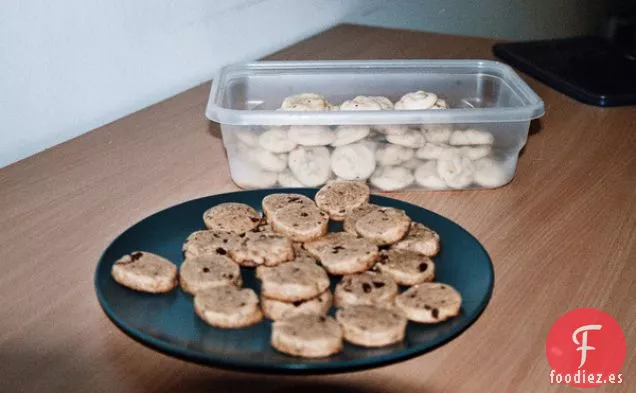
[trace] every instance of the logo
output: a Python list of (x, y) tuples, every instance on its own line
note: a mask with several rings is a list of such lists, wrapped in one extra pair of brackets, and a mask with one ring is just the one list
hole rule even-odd
[[(594, 350), (595, 348), (587, 345), (588, 330), (600, 330), (602, 327), (602, 325), (585, 325), (587, 326), (582, 326), (575, 330), (573, 334), (572, 339), (576, 345), (581, 344), (581, 346), (577, 348), (577, 351), (581, 351), (581, 362), (578, 368), (580, 369), (586, 362), (586, 355), (588, 350)], [(577, 334), (582, 331), (582, 345), (577, 339)]]
[(603, 311), (591, 308), (579, 308), (566, 313), (555, 322), (548, 335), (546, 343), (546, 357), (551, 368), (550, 377), (550, 382), (556, 384), (568, 384), (575, 387), (589, 388), (609, 384), (623, 383), (623, 376), (620, 372), (626, 353), (626, 344), (623, 332), (617, 321)]

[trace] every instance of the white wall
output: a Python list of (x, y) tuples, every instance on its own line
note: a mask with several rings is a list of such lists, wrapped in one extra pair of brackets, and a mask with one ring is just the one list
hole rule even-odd
[(354, 11), (361, 11), (375, 2), (361, 0), (195, 0), (0, 0), (0, 167), (66, 140), (210, 79), (217, 68), (228, 63), (258, 58), (332, 26)]

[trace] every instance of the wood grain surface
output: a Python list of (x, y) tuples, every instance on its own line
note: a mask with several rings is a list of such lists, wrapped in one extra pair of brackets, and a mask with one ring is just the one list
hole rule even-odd
[[(627, 338), (628, 352), (622, 371), (625, 383), (596, 389), (605, 392), (634, 392), (636, 381), (636, 107), (606, 109), (583, 105), (533, 80), (523, 76), (546, 103), (546, 115), (534, 124), (514, 181), (501, 189), (484, 191), (392, 193), (394, 197), (413, 202), (452, 219), (474, 234), (485, 246), (495, 265), (496, 281), (493, 300), (479, 321), (461, 337), (428, 355), (381, 369), (324, 377), (282, 377), (242, 374), (194, 365), (159, 354), (129, 339), (109, 322), (97, 303), (92, 282), (96, 261), (110, 241), (129, 226), (156, 211), (190, 199), (239, 189), (231, 181), (217, 125), (205, 119), (204, 110), (210, 89), (208, 83), (0, 170), (0, 392), (262, 392), (352, 392), (356, 393), (523, 392), (557, 392), (576, 391), (564, 385), (549, 385), (549, 367), (545, 357), (545, 337), (556, 318), (576, 307), (597, 307), (609, 313), (621, 324)], [(356, 26), (342, 25), (273, 55), (269, 59), (492, 58), (490, 40)]]

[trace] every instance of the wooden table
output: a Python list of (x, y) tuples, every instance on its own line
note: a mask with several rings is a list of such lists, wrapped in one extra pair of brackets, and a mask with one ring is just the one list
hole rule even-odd
[[(636, 372), (636, 107), (604, 109), (580, 104), (531, 79), (525, 78), (546, 103), (546, 116), (534, 124), (514, 181), (502, 189), (487, 191), (397, 193), (394, 197), (414, 202), (456, 221), (481, 240), (493, 259), (497, 276), (493, 300), (479, 321), (460, 338), (426, 356), (375, 370), (324, 377), (281, 377), (241, 374), (197, 366), (156, 353), (129, 339), (108, 321), (96, 301), (92, 280), (97, 259), (110, 241), (128, 226), (158, 210), (194, 198), (238, 189), (231, 181), (217, 125), (205, 119), (204, 110), (209, 92), (208, 83), (0, 170), (0, 392), (264, 392), (323, 391), (368, 393), (493, 392), (556, 392), (574, 390), (562, 385), (550, 385), (544, 342), (551, 325), (561, 314), (578, 307), (598, 307), (617, 319), (626, 334), (628, 350), (623, 369), (624, 385), (605, 386), (598, 391), (634, 391)], [(491, 58), (491, 40), (342, 25), (275, 54), (270, 59), (477, 58)]]

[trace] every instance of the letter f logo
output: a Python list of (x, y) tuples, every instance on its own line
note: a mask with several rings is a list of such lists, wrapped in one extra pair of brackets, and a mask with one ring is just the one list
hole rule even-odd
[[(585, 364), (586, 360), (586, 354), (588, 350), (595, 350), (596, 348), (587, 345), (588, 331), (591, 330), (601, 330), (602, 325), (586, 325), (582, 326), (575, 330), (572, 336), (572, 339), (575, 344), (580, 345), (576, 350), (581, 352), (581, 361), (579, 367), (579, 369)], [(577, 335), (582, 332), (582, 338), (581, 342), (578, 342)]]

